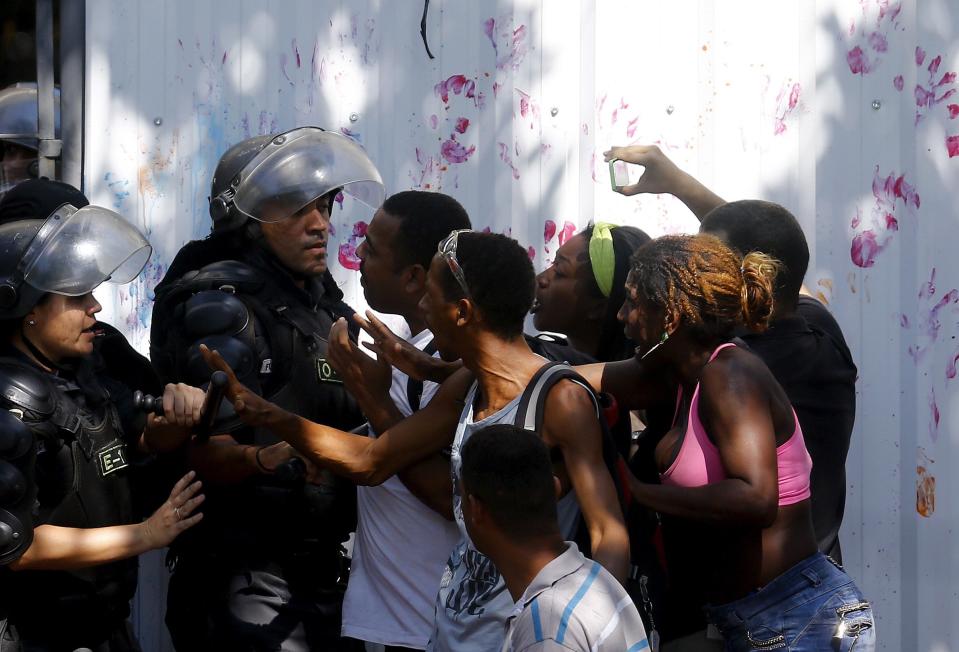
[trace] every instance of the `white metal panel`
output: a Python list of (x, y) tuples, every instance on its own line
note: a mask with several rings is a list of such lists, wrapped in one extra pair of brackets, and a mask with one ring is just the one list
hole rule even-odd
[[(464, 202), (477, 227), (510, 233), (529, 249), (538, 269), (548, 262), (563, 236), (594, 218), (634, 224), (653, 234), (696, 230), (696, 222), (679, 202), (669, 197), (624, 198), (610, 192), (601, 152), (614, 143), (652, 142), (726, 198), (769, 197), (792, 209), (805, 227), (812, 254), (807, 283), (838, 315), (860, 369), (857, 424), (847, 470), (850, 486), (843, 540), (848, 568), (877, 607), (881, 648), (888, 650), (948, 650), (959, 637), (959, 553), (952, 536), (959, 519), (957, 480), (947, 471), (959, 463), (959, 402), (955, 366), (959, 348), (959, 262), (953, 252), (959, 231), (959, 212), (951, 193), (959, 180), (959, 155), (950, 157), (947, 138), (959, 138), (959, 88), (950, 74), (959, 67), (959, 10), (953, 0), (839, 0), (718, 3), (509, 0), (431, 3), (427, 24), (431, 61), (419, 36), (421, 2), (254, 0), (228, 4), (202, 0), (145, 3), (87, 0), (86, 188), (92, 200), (118, 209), (147, 231), (158, 252), (144, 276), (129, 288), (101, 292), (107, 318), (120, 326), (145, 351), (152, 289), (181, 243), (208, 232), (206, 201), (212, 168), (227, 146), (249, 136), (311, 123), (351, 134), (368, 149), (392, 192), (413, 187), (446, 191)], [(350, 255), (370, 211), (347, 199), (335, 215), (335, 243), (347, 268), (335, 261), (335, 274), (355, 308), (363, 303)], [(155, 593), (141, 596), (140, 625), (148, 649), (160, 649)], [(922, 504), (926, 517), (917, 513), (917, 492), (939, 500)], [(866, 246), (854, 258), (854, 241)]]

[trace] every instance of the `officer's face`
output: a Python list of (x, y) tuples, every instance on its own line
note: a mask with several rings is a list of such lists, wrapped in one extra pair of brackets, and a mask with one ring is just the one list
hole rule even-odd
[(30, 168), (37, 160), (37, 153), (28, 148), (4, 141), (0, 141), (0, 195), (19, 183), (30, 178)]
[(66, 359), (82, 357), (93, 352), (94, 330), (97, 322), (95, 316), (102, 308), (92, 293), (77, 297), (72, 297), (56, 294), (48, 294), (25, 318), (23, 332), (42, 353), (53, 362), (59, 362)]
[(282, 264), (297, 278), (308, 278), (322, 275), (327, 269), (327, 250), (331, 203), (333, 198), (331, 194), (320, 198), (304, 207), (292, 216), (279, 222), (262, 223), (261, 229), (266, 245)]
[(409, 294), (422, 293), (422, 283), (416, 283), (410, 266), (398, 264), (396, 253), (397, 249), (397, 236), (402, 222), (382, 209), (377, 210), (368, 228), (365, 239), (355, 251), (360, 260), (360, 280), (366, 300), (373, 309), (381, 312), (393, 314), (402, 314), (407, 303), (402, 300)]

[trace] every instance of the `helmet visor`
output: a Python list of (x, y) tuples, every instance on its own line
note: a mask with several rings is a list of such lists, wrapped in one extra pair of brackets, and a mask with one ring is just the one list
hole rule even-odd
[(141, 272), (152, 252), (152, 247), (141, 233), (121, 216), (105, 208), (91, 205), (78, 210), (70, 204), (64, 204), (48, 217), (25, 253), (22, 263), (24, 281), (38, 290), (71, 296), (79, 296), (92, 291), (105, 281), (121, 284), (130, 282)]
[(239, 211), (261, 222), (277, 222), (293, 215), (305, 206), (333, 190), (338, 188), (375, 210), (381, 205), (385, 197), (385, 189), (381, 176), (362, 148), (348, 137), (313, 127), (304, 127), (283, 134), (272, 140), (254, 168), (239, 181), (233, 203)]

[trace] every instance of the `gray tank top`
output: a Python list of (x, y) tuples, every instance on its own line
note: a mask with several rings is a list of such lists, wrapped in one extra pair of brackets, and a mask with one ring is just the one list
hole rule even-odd
[[(451, 449), (451, 472), (453, 487), (453, 512), (461, 536), (447, 563), (437, 598), (434, 628), (427, 650), (439, 652), (456, 651), (468, 649), (483, 650), (498, 650), (502, 648), (506, 633), (505, 623), (513, 609), (514, 603), (498, 571), (490, 559), (476, 550), (467, 532), (463, 516), (459, 484), (462, 463), (461, 448), (474, 432), (495, 424), (514, 424), (521, 396), (515, 398), (497, 412), (479, 421), (473, 421), (474, 407), (478, 386), (475, 382), (467, 395)], [(558, 515), (562, 535), (569, 540), (575, 536), (580, 511), (574, 492), (570, 491), (558, 503)]]

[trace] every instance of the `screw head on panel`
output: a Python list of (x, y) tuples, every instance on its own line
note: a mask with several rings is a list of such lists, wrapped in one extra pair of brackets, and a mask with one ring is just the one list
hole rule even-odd
[(674, 112), (676, 108), (672, 105), (668, 105), (666, 109), (666, 113), (671, 116)]
[(164, 120), (160, 117), (155, 117), (157, 118), (154, 118), (153, 122), (155, 126), (161, 126)]
[(871, 104), (873, 110), (878, 110), (881, 108), (881, 104), (880, 100), (876, 99), (874, 99)]
[(349, 115), (349, 120), (351, 123), (355, 123), (359, 120), (359, 116), (358, 113), (354, 112)]

